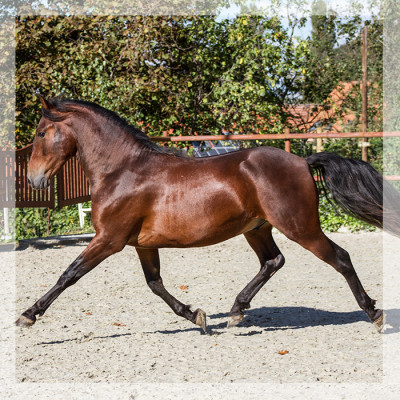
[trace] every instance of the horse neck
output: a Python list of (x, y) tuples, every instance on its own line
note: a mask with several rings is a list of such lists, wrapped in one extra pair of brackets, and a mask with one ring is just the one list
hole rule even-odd
[(111, 123), (101, 116), (76, 120), (74, 129), (76, 133), (77, 152), (80, 162), (89, 181), (92, 186), (106, 174), (111, 174), (119, 169), (129, 161), (131, 162), (135, 157), (135, 153), (140, 152), (140, 146), (131, 134), (122, 128)]

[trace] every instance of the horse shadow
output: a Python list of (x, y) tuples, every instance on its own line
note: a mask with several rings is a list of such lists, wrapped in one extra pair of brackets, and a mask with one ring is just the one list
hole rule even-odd
[[(237, 327), (256, 327), (264, 329), (264, 331), (303, 329), (309, 327), (336, 325), (344, 325), (359, 322), (369, 322), (368, 318), (364, 312), (360, 310), (347, 312), (340, 312), (323, 310), (305, 307), (295, 307), (264, 307), (252, 309), (245, 312), (245, 318)], [(391, 334), (400, 332), (400, 309), (389, 309), (384, 311), (386, 316), (386, 322), (383, 334)], [(213, 314), (208, 317), (211, 319), (228, 318), (228, 313)], [(213, 325), (209, 325), (209, 329), (220, 329), (226, 327), (226, 322)]]
[(13, 250), (17, 251), (21, 251), (25, 250), (30, 247), (39, 250), (47, 249), (51, 248), (70, 247), (83, 246), (87, 246), (92, 239), (94, 235), (88, 234), (89, 235), (70, 236), (72, 237), (64, 236), (56, 236), (40, 238), (19, 240), (14, 246)]
[[(347, 312), (342, 312), (330, 311), (306, 307), (291, 307), (264, 307), (251, 309), (245, 312), (245, 317), (241, 323), (237, 325), (237, 328), (261, 328), (265, 331), (288, 330), (304, 329), (310, 327), (351, 324), (359, 322), (364, 322), (371, 323), (364, 312), (360, 310)], [(210, 321), (207, 328), (209, 334), (218, 335), (223, 334), (226, 330), (229, 313), (222, 313), (212, 314), (207, 316)], [(390, 309), (385, 311), (387, 324), (383, 334), (391, 334), (400, 332), (400, 309)], [(185, 329), (163, 330), (157, 330), (150, 333), (173, 334), (177, 334), (190, 331), (197, 332), (200, 328), (191, 327)], [(243, 331), (241, 334), (240, 330), (234, 333), (238, 336), (249, 336), (262, 333), (262, 331)], [(225, 321), (213, 324), (211, 320), (223, 319)]]
[[(306, 307), (284, 306), (286, 307), (264, 307), (251, 309), (245, 312), (245, 317), (242, 322), (237, 325), (237, 330), (235, 330), (235, 335), (240, 336), (249, 336), (270, 331), (304, 329), (310, 327), (351, 324), (359, 322), (371, 323), (365, 313), (361, 310), (346, 312), (330, 311)], [(229, 312), (212, 314), (208, 315), (209, 322), (208, 327), (208, 333), (216, 335), (226, 333), (227, 323)], [(400, 333), (400, 309), (385, 310), (388, 325), (383, 334)], [(159, 330), (153, 333), (172, 334), (177, 334), (182, 332), (195, 331), (199, 329), (191, 327), (186, 329), (166, 330)], [(240, 328), (259, 328), (263, 329), (250, 331), (244, 329), (240, 332)], [(213, 320), (223, 319), (225, 321), (213, 323)]]
[[(362, 311), (339, 312), (323, 310), (305, 307), (264, 307), (252, 309), (245, 312), (245, 317), (243, 321), (237, 325), (238, 331), (234, 332), (236, 336), (250, 336), (263, 333), (260, 331), (246, 331), (240, 332), (240, 328), (261, 328), (265, 331), (288, 330), (294, 330), (320, 326), (352, 324), (358, 322), (369, 322), (366, 314)], [(400, 309), (390, 309), (385, 311), (386, 317), (386, 327), (383, 334), (392, 334), (400, 332)], [(218, 313), (207, 316), (211, 321), (222, 318), (226, 321), (208, 325), (208, 333), (212, 335), (220, 335), (226, 332), (227, 325), (228, 313)], [(158, 330), (150, 332), (145, 332), (145, 334), (179, 334), (190, 331), (203, 333), (199, 327), (191, 327), (186, 329)], [(101, 336), (94, 336), (93, 339), (117, 339), (124, 336), (132, 336), (132, 333), (124, 333)], [(63, 340), (39, 343), (40, 345), (61, 344), (67, 342), (83, 341), (77, 338), (71, 338)]]

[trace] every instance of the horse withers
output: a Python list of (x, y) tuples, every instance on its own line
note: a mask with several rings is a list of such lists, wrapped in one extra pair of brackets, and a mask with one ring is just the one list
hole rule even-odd
[[(148, 286), (170, 306), (174, 312), (206, 330), (206, 313), (199, 308), (194, 311), (171, 295), (164, 286), (160, 273), (159, 248), (172, 247), (180, 248), (211, 245), (242, 234), (259, 258), (261, 269), (237, 296), (229, 314), (228, 326), (237, 325), (241, 320), (252, 299), (263, 286), (284, 264), (284, 258), (271, 235), (273, 227), (335, 268), (347, 281), (358, 303), (380, 332), (383, 326), (383, 311), (375, 308), (375, 302), (366, 293), (353, 267), (348, 253), (328, 238), (321, 230), (318, 212), (318, 193), (311, 169), (319, 171), (337, 203), (347, 212), (375, 226), (382, 227), (383, 215), (382, 199), (383, 177), (365, 162), (343, 159), (333, 154), (319, 153), (304, 159), (276, 148), (266, 147), (247, 149), (207, 158), (194, 158), (186, 157), (154, 144), (147, 136), (114, 113), (90, 102), (56, 98), (49, 101), (41, 97), (42, 117), (38, 125), (29, 166), (28, 179), (33, 189), (44, 189), (49, 185), (49, 181), (69, 158), (77, 154), (91, 187), (92, 207), (92, 220), (96, 233), (87, 247), (60, 277), (54, 287), (23, 313), (15, 323), (19, 326), (31, 326), (66, 288), (72, 285), (106, 258), (130, 245), (136, 248)], [(392, 229), (398, 233), (398, 212)], [(397, 193), (394, 200), (399, 204)]]

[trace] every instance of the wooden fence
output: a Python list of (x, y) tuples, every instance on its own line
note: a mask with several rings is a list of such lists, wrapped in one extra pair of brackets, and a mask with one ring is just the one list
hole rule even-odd
[(0, 203), (1, 207), (13, 207), (15, 203), (15, 152), (11, 151), (2, 151), (0, 155)]
[[(56, 204), (58, 208), (91, 200), (89, 183), (76, 157), (71, 158), (56, 175), (51, 181), (50, 187), (45, 190), (32, 190), (27, 181), (27, 170), (29, 159), (32, 149), (32, 144), (15, 152), (2, 150), (0, 158), (0, 207), (20, 207), (45, 207), (54, 208)], [(226, 140), (285, 140), (285, 150), (291, 152), (290, 141), (294, 139), (347, 138), (392, 137), (400, 137), (400, 132), (366, 132), (344, 133), (310, 133), (304, 134), (287, 132), (282, 134), (236, 135), (230, 134), (226, 135), (180, 136), (156, 137), (150, 138), (154, 141), (161, 142), (182, 142)], [(400, 176), (387, 176), (388, 180), (400, 180)]]
[(21, 208), (26, 207), (45, 207), (54, 208), (55, 203), (54, 184), (54, 178), (52, 178), (49, 188), (45, 190), (33, 190), (27, 181), (28, 165), (32, 149), (32, 144), (15, 152), (15, 207)]
[(90, 191), (89, 182), (85, 175), (83, 170), (76, 157), (73, 157), (67, 161), (60, 172), (56, 174), (57, 180), (57, 204), (59, 208), (69, 205), (86, 202), (90, 200)]
[(28, 183), (27, 178), (28, 164), (32, 149), (32, 144), (15, 152), (7, 151), (3, 151), (0, 158), (0, 174), (6, 173), (0, 180), (0, 207), (16, 208), (33, 207), (45, 207), (54, 208), (56, 203), (59, 209), (65, 206), (84, 202), (90, 200), (90, 192), (89, 183), (80, 165), (75, 157), (68, 160), (55, 177), (51, 179), (50, 186), (44, 190), (33, 190)]

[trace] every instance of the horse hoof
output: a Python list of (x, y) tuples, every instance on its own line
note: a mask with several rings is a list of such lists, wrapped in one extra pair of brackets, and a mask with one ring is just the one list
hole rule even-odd
[(229, 328), (233, 327), (237, 325), (243, 320), (244, 316), (245, 315), (240, 314), (240, 315), (229, 316), (227, 326), (227, 328)]
[(21, 327), (30, 327), (35, 323), (36, 319), (37, 318), (32, 319), (28, 318), (23, 315), (22, 314), (16, 322), (15, 321), (16, 326)]
[(203, 329), (204, 333), (207, 333), (206, 314), (203, 310), (199, 309), (198, 309), (194, 312), (197, 313), (196, 317), (195, 324), (199, 326)]
[(378, 333), (382, 333), (383, 331), (384, 326), (385, 322), (385, 315), (383, 311), (381, 310), (380, 309), (381, 313), (378, 318), (373, 321), (373, 325), (374, 325), (378, 332)]

